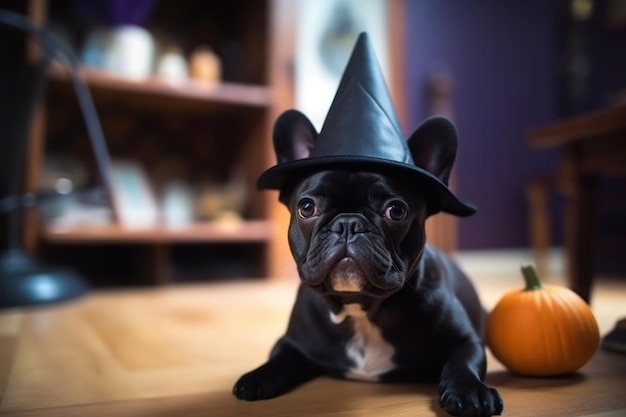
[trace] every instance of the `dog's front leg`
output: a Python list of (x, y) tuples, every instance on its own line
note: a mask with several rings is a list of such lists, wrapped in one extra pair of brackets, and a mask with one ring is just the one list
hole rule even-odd
[(503, 401), (496, 390), (485, 385), (482, 381), (486, 368), (486, 359), (483, 346), (479, 341), (467, 341), (465, 344), (459, 345), (443, 368), (439, 386), (440, 406), (452, 415), (461, 416), (485, 416), (500, 415), (503, 408)]
[(252, 371), (245, 374), (238, 380), (233, 389), (233, 393), (237, 398), (250, 401), (273, 398), (283, 394), (304, 383), (324, 373), (322, 368), (307, 358), (303, 354), (290, 344), (281, 339), (274, 348), (267, 363)]

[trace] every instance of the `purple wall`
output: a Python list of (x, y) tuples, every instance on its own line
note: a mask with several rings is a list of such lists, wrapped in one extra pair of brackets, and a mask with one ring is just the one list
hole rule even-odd
[(407, 56), (408, 124), (413, 130), (429, 113), (426, 91), (426, 80), (434, 69), (448, 70), (454, 80), (454, 120), (460, 133), (460, 150), (456, 166), (458, 195), (475, 203), (480, 211), (474, 216), (460, 221), (459, 248), (467, 249), (521, 247), (528, 245), (525, 185), (530, 177), (551, 174), (558, 164), (558, 154), (554, 151), (532, 150), (525, 144), (525, 133), (531, 128), (558, 118), (555, 80), (558, 68), (557, 50), (559, 15), (558, 3), (541, 0), (506, 2), (491, 0), (478, 3), (445, 1), (408, 1)]
[(610, 92), (621, 91), (626, 93), (626, 24), (620, 31), (604, 31), (600, 41), (600, 47), (601, 53), (597, 67), (599, 85), (599, 89), (605, 94)]

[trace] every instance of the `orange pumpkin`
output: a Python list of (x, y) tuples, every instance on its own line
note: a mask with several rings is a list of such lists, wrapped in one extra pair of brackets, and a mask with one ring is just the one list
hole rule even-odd
[(560, 286), (541, 284), (533, 265), (522, 266), (522, 271), (526, 285), (524, 289), (507, 293), (497, 304), (488, 317), (486, 332), (486, 342), (495, 357), (512, 372), (529, 376), (553, 376), (575, 372), (591, 358), (597, 349), (600, 339), (598, 326), (592, 311), (584, 300), (571, 290)]

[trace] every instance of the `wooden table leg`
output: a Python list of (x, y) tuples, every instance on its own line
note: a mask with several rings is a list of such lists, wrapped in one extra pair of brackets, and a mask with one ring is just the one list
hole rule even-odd
[(595, 229), (597, 210), (597, 189), (599, 180), (596, 175), (576, 176), (565, 190), (567, 201), (565, 223), (565, 239), (567, 262), (567, 273), (570, 281), (570, 288), (583, 298), (586, 302), (590, 302), (594, 270)]
[(530, 180), (526, 187), (526, 194), (529, 216), (528, 220), (530, 232), (529, 236), (537, 269), (539, 275), (547, 278), (550, 274), (549, 267), (549, 257), (551, 238), (550, 233), (551, 229), (548, 198), (549, 197), (550, 187), (547, 180), (536, 178)]

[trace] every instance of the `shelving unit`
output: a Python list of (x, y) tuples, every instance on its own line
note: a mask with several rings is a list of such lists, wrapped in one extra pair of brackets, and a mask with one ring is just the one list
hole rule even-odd
[[(206, 85), (191, 81), (180, 84), (172, 84), (154, 77), (139, 81), (99, 69), (81, 68), (81, 74), (90, 89), (112, 158), (130, 159), (142, 165), (151, 181), (163, 160), (176, 159), (185, 170), (184, 177), (190, 185), (225, 184), (237, 169), (243, 169), (245, 196), (240, 220), (217, 221), (205, 218), (175, 227), (162, 224), (141, 228), (129, 227), (117, 222), (100, 226), (57, 226), (43, 222), (34, 210), (26, 212), (23, 237), (25, 249), (50, 263), (60, 263), (74, 267), (87, 275), (106, 280), (106, 271), (124, 270), (129, 283), (168, 283), (182, 274), (174, 269), (189, 271), (189, 265), (176, 263), (206, 264), (210, 277), (271, 277), (289, 255), (283, 243), (277, 243), (275, 229), (284, 223), (285, 213), (271, 193), (258, 193), (254, 185), (258, 174), (275, 162), (270, 138), (273, 119), (292, 104), (292, 65), (293, 48), (289, 32), (293, 30), (294, 7), (289, 0), (223, 0), (208, 2), (183, 0), (176, 2), (155, 1), (155, 8), (145, 25), (154, 33), (171, 31), (187, 57), (196, 45), (219, 46), (223, 40), (237, 45), (241, 54), (224, 69), (222, 83)], [(86, 164), (91, 177), (89, 186), (99, 186), (92, 154), (67, 70), (56, 64), (50, 67), (46, 96), (35, 117), (28, 147), (25, 188), (31, 191), (38, 190), (43, 160), (51, 153), (69, 155)], [(79, 43), (86, 38), (86, 25), (71, 26), (77, 22), (76, 4), (68, 0), (29, 0), (23, 3), (0, 0), (0, 5), (25, 13), (37, 24), (44, 25), (52, 20), (69, 26)], [(36, 47), (29, 45), (25, 57), (31, 56)], [(110, 277), (117, 283), (120, 277)]]

